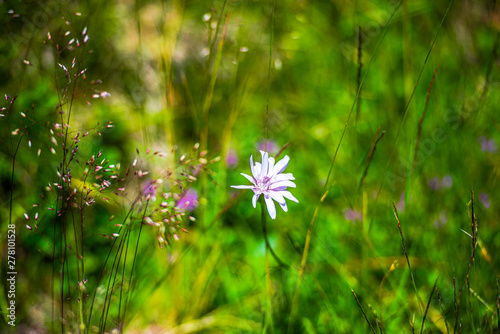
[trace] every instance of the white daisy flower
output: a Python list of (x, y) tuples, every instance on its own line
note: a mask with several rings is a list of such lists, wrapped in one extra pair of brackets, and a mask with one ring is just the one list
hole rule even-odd
[(269, 156), (267, 152), (261, 151), (262, 157), (262, 163), (256, 162), (254, 164), (252, 155), (250, 158), (250, 166), (253, 177), (243, 173), (240, 173), (252, 183), (252, 185), (231, 186), (232, 188), (241, 189), (252, 189), (254, 193), (252, 201), (254, 209), (260, 195), (263, 194), (264, 198), (269, 214), (272, 219), (276, 219), (276, 209), (273, 200), (279, 203), (282, 209), (287, 213), (287, 207), (285, 198), (298, 203), (298, 201), (287, 189), (288, 186), (294, 188), (297, 186), (291, 181), (295, 179), (291, 173), (282, 173), (288, 165), (290, 158), (286, 156), (276, 163), (274, 158)]

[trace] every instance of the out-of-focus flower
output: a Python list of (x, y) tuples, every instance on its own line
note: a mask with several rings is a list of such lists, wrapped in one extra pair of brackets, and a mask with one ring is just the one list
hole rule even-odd
[(229, 168), (233, 168), (237, 166), (239, 160), (238, 157), (236, 150), (232, 149), (230, 149), (226, 157), (226, 161), (227, 165)]
[(452, 184), (452, 177), (450, 175), (446, 175), (442, 180), (441, 183), (441, 187), (445, 189), (451, 188)]
[(362, 221), (362, 216), (360, 212), (356, 210), (350, 209), (352, 208), (348, 208), (343, 211), (344, 217), (347, 221), (355, 222), (356, 221)]
[(192, 171), (194, 177), (195, 176), (199, 175), (202, 169), (203, 169), (203, 165), (202, 164), (198, 164), (198, 165), (192, 167)]
[(195, 209), (198, 205), (198, 195), (196, 190), (194, 189), (187, 189), (186, 191), (179, 201), (177, 202), (176, 207), (183, 211), (191, 211)]
[(450, 189), (453, 183), (452, 177), (449, 175), (445, 175), (441, 181), (438, 177), (434, 177), (429, 180), (429, 186), (433, 191), (437, 191), (443, 189)]
[(276, 142), (272, 140), (267, 140), (267, 150), (265, 140), (262, 140), (258, 142), (257, 147), (258, 150), (268, 152), (272, 154), (276, 154), (280, 148)]
[(193, 171), (193, 176), (198, 176), (196, 175), (200, 174), (201, 170), (203, 169), (203, 165), (201, 164), (197, 164), (199, 165), (193, 166), (191, 168)]
[(498, 148), (498, 147), (497, 143), (495, 139), (489, 139), (486, 137), (482, 136), (478, 138), (478, 141), (481, 145), (481, 149), (483, 152), (496, 153)]
[(444, 210), (440, 212), (438, 218), (434, 220), (434, 224), (433, 222), (435, 228), (438, 229), (442, 227), (447, 223), (448, 219), (448, 214), (446, 210)]
[(486, 209), (489, 209), (491, 205), (490, 199), (488, 194), (484, 193), (481, 193), (479, 196), (479, 198), (483, 205)]
[(400, 196), (400, 200), (396, 205), (398, 212), (403, 213), (405, 209), (405, 192), (403, 191)]
[(286, 156), (276, 163), (274, 157), (269, 157), (268, 153), (264, 151), (260, 151), (262, 156), (262, 163), (257, 162), (253, 163), (253, 156), (250, 157), (250, 165), (252, 176), (242, 173), (241, 174), (250, 181), (253, 185), (247, 185), (231, 186), (232, 188), (241, 189), (251, 189), (254, 193), (252, 201), (254, 209), (260, 195), (263, 194), (264, 198), (269, 214), (272, 219), (276, 219), (276, 209), (273, 200), (279, 203), (283, 210), (287, 213), (287, 207), (285, 198), (298, 203), (298, 201), (287, 189), (288, 186), (294, 188), (297, 186), (291, 181), (295, 179), (291, 173), (282, 173), (287, 168), (290, 158)]
[(152, 180), (147, 182), (144, 186), (143, 189), (143, 196), (148, 200), (156, 201), (157, 190), (159, 186), (164, 181), (161, 179), (155, 179), (157, 180)]
[(437, 191), (438, 189), (440, 184), (439, 179), (438, 177), (434, 177), (429, 180), (429, 186), (433, 191)]

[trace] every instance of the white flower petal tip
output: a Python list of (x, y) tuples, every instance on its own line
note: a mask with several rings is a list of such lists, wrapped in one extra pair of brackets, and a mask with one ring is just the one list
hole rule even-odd
[(231, 186), (231, 188), (238, 189), (251, 189), (254, 187), (250, 185), (239, 185), (237, 186)]
[(260, 195), (261, 194), (256, 194), (258, 193), (254, 194), (253, 198), (252, 199), (252, 204), (255, 209), (256, 207), (257, 201)]
[(289, 187), (295, 189), (296, 185), (293, 181), (295, 179), (292, 173), (282, 173), (287, 167), (290, 160), (289, 156), (286, 156), (277, 162), (274, 157), (269, 157), (268, 153), (264, 151), (260, 151), (262, 158), (262, 162), (254, 162), (252, 155), (250, 161), (251, 176), (244, 173), (240, 174), (253, 184), (249, 185), (230, 186), (236, 189), (251, 189), (254, 193), (252, 200), (253, 207), (256, 208), (257, 201), (261, 194), (264, 195), (264, 200), (271, 220), (276, 218), (276, 207), (274, 203), (275, 200), (286, 213), (288, 209), (285, 199), (298, 203), (300, 202), (286, 189)]
[(275, 205), (272, 199), (269, 195), (264, 195), (265, 202), (268, 210), (269, 216), (270, 214), (271, 219), (275, 219), (276, 217), (276, 210)]

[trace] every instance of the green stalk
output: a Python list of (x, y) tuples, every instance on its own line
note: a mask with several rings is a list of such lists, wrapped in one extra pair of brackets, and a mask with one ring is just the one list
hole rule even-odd
[(262, 196), (259, 200), (261, 208), (261, 218), (264, 235), (265, 241), (266, 239), (265, 246), (265, 271), (266, 275), (267, 295), (267, 303), (268, 305), (265, 324), (264, 323), (263, 333), (266, 333), (269, 324), (274, 333), (273, 319), (272, 316), (272, 289), (270, 272), (269, 259), (269, 254), (268, 250), (269, 250), (267, 238), (267, 218), (265, 204)]
[[(213, 95), (215, 89), (215, 85), (217, 80), (218, 72), (222, 57), (222, 52), (230, 18), (230, 14), (227, 14), (226, 19), (221, 38), (220, 38), (214, 60), (212, 70), (209, 76), (207, 89), (201, 112), (201, 116), (203, 127), (200, 133), (200, 143), (201, 151), (207, 150), (208, 146), (209, 112), (211, 107)], [(207, 189), (207, 177), (206, 173), (201, 173), (200, 181), (201, 185), (201, 197), (206, 199)], [(213, 217), (212, 209), (209, 214), (202, 212), (205, 210), (200, 210), (200, 219), (205, 229), (211, 219), (206, 217)], [(221, 14), (222, 18), (225, 4), (225, 1)], [(211, 207), (207, 207), (207, 213), (209, 208)], [(219, 20), (219, 24), (221, 20)]]
[(300, 293), (301, 286), (304, 274), (308, 256), (311, 239), (312, 234), (312, 230), (318, 214), (320, 206), (326, 197), (329, 191), (329, 188), (321, 198), (318, 204), (315, 209), (313, 216), (310, 222), (305, 241), (304, 250), (302, 254), (301, 264), (300, 267), (296, 285), (293, 296), (290, 315), (287, 333), (291, 333), (295, 318), (298, 312)]
[(265, 144), (264, 149), (267, 153), (268, 128), (268, 114), (269, 110), (270, 90), (271, 75), (272, 59), (273, 44), (274, 36), (275, 14), (276, 4), (276, 0), (273, 1), (272, 16), (270, 34), (269, 57), (268, 71), (267, 94), (266, 110), (265, 123)]
[(414, 96), (421, 77), (434, 46), (440, 31), (443, 26), (444, 22), (453, 3), (453, 0), (451, 0), (444, 15), (443, 16), (437, 31), (433, 39), (425, 59), (418, 75), (412, 92), (406, 104), (404, 111), (403, 116), (400, 123), (394, 140), (394, 144), (390, 152), (381, 182), (379, 188), (377, 192), (376, 201), (377, 201), (380, 194), (383, 186), (385, 182), (385, 176), (391, 164), (393, 156), (396, 150), (396, 145), (404, 123), (409, 111), (410, 105)]

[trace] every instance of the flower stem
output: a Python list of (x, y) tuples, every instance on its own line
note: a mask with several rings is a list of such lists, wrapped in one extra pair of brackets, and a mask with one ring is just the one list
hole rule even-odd
[[(266, 333), (269, 325), (274, 332), (272, 312), (272, 289), (270, 271), (269, 261), (268, 250), (272, 250), (269, 245), (267, 238), (267, 227), (266, 229), (267, 218), (264, 201), (262, 196), (259, 201), (261, 206), (261, 218), (263, 229), (265, 241), (265, 272), (266, 276), (267, 296), (267, 303), (268, 305), (266, 315), (266, 319), (263, 330), (263, 333)], [(271, 253), (274, 255), (274, 252)]]
[(269, 251), (279, 265), (279, 266), (284, 267), (289, 267), (289, 265), (285, 264), (276, 254), (271, 246), (271, 245), (268, 239), (267, 230), (267, 217), (265, 208), (265, 204), (263, 199), (262, 196), (259, 200), (261, 206), (262, 212), (262, 228), (266, 246), (266, 250), (270, 250)]
[(267, 151), (268, 129), (268, 115), (269, 111), (270, 89), (271, 78), (272, 58), (273, 44), (274, 34), (275, 18), (276, 0), (274, 0), (273, 3), (271, 23), (270, 34), (269, 58), (268, 72), (267, 93), (266, 111), (265, 118), (265, 142), (264, 151), (268, 152)]

